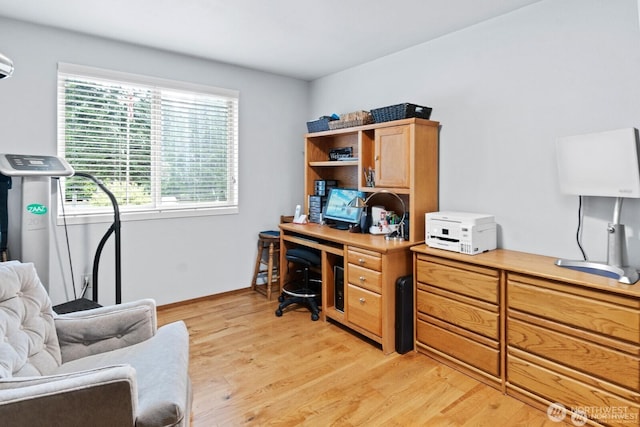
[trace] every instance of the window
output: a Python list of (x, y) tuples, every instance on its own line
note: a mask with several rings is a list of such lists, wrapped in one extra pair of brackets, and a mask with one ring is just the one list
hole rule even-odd
[[(162, 214), (181, 215), (209, 213), (236, 213), (238, 204), (237, 160), (238, 156), (238, 91), (228, 90), (66, 64), (58, 64), (58, 152), (78, 171), (88, 173), (100, 180), (115, 195), (122, 213), (154, 215)], [(72, 176), (64, 180), (63, 190), (64, 212), (68, 217), (112, 213), (112, 206), (107, 196), (90, 180)]]

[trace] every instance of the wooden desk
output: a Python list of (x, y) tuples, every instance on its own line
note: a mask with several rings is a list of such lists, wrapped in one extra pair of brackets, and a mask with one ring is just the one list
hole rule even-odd
[[(281, 233), (280, 257), (281, 273), (281, 289), (287, 281), (287, 267), (286, 253), (289, 248), (300, 246), (318, 249), (321, 253), (322, 293), (321, 318), (324, 322), (328, 317), (381, 344), (384, 354), (395, 352), (395, 283), (398, 278), (412, 273), (412, 255), (410, 249), (417, 242), (386, 240), (384, 236), (348, 232), (317, 224), (296, 224), (289, 223), (280, 225)], [(335, 304), (334, 266), (344, 267), (344, 311), (337, 310)]]

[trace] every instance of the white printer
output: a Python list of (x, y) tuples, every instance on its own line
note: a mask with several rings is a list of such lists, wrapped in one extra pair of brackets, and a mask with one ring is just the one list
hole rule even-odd
[(430, 247), (448, 250), (465, 254), (473, 255), (496, 249), (497, 243), (496, 225), (494, 216), (490, 215), (458, 212), (443, 211), (426, 213), (425, 217), (426, 227), (426, 244)]

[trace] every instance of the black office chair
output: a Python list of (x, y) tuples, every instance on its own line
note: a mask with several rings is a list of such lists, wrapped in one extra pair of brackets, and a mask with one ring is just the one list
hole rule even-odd
[(293, 248), (286, 251), (286, 257), (288, 262), (296, 264), (296, 265), (302, 273), (302, 280), (294, 280), (285, 284), (279, 299), (280, 303), (275, 313), (279, 318), (283, 313), (283, 309), (292, 304), (299, 304), (306, 305), (311, 312), (311, 318), (314, 322), (319, 319), (319, 302), (321, 295), (321, 280), (313, 274), (312, 268), (320, 266), (321, 262), (319, 253), (313, 250), (304, 248)]

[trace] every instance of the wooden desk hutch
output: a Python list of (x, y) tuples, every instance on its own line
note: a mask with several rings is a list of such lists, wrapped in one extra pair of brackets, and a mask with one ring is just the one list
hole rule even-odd
[[(424, 213), (438, 210), (438, 145), (439, 123), (434, 121), (413, 118), (383, 123), (308, 134), (305, 137), (305, 167), (304, 172), (305, 194), (305, 212), (309, 213), (309, 196), (314, 194), (316, 180), (337, 180), (338, 187), (353, 188), (369, 193), (385, 190), (393, 192), (401, 196), (406, 205), (410, 225), (409, 229), (410, 235), (408, 240), (414, 242), (424, 241), (425, 232)], [(349, 147), (353, 150), (353, 161), (330, 161), (330, 150)], [(367, 187), (364, 176), (364, 171), (370, 168), (375, 171), (375, 187)], [(393, 202), (393, 197), (383, 200), (387, 203)], [(371, 201), (379, 202), (377, 197)]]
[[(412, 255), (410, 247), (425, 240), (425, 213), (438, 210), (438, 144), (439, 122), (413, 118), (389, 122), (307, 134), (305, 138), (305, 163), (304, 180), (305, 212), (309, 213), (309, 196), (315, 194), (315, 180), (336, 180), (339, 187), (358, 189), (369, 194), (384, 190), (398, 194), (405, 204), (407, 217), (410, 223), (408, 241), (387, 241), (383, 235), (352, 233), (317, 224), (281, 224), (281, 242), (280, 265), (286, 266), (286, 250), (294, 246), (306, 246), (321, 250), (322, 272), (322, 320), (329, 318), (342, 324), (381, 344), (384, 354), (393, 352), (395, 343), (395, 283), (398, 278), (412, 273)], [(344, 307), (341, 311), (335, 307), (334, 266), (344, 268)], [(353, 160), (330, 160), (330, 150), (351, 147)], [(379, 193), (372, 200), (379, 204), (388, 204), (398, 212), (398, 200), (389, 194)], [(376, 179), (374, 188), (366, 186), (364, 171), (370, 168), (374, 169)], [(281, 275), (281, 287), (287, 281), (285, 271)]]

